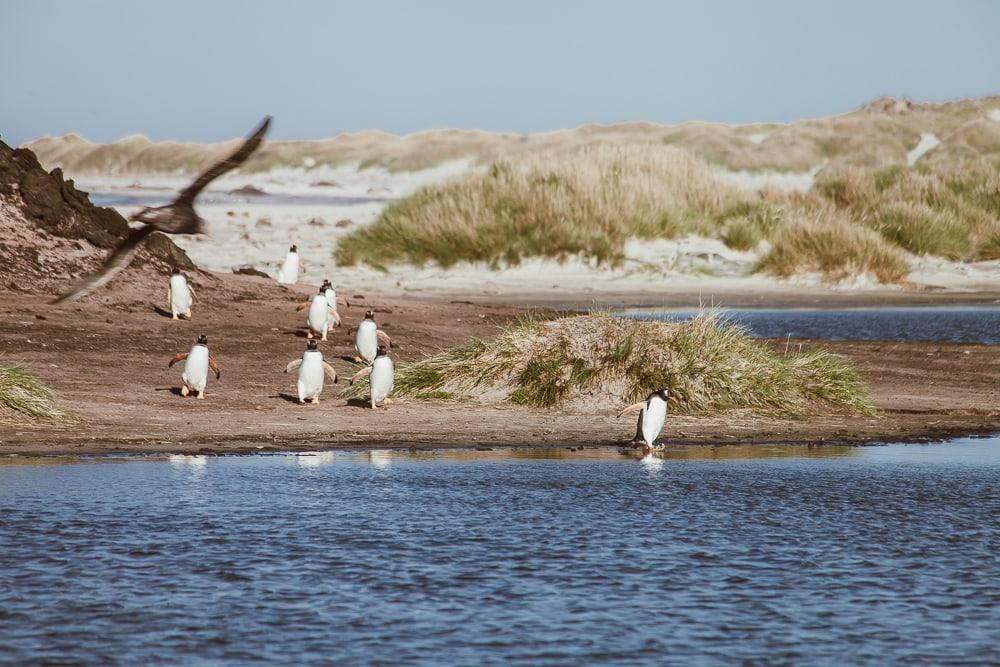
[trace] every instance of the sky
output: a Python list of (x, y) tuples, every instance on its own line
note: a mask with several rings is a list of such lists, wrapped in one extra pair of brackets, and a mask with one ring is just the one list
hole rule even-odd
[(728, 122), (785, 121), (844, 112), (886, 93), (926, 102), (1000, 93), (1000, 2), (985, 0), (692, 1), (480, 0), (365, 1), (105, 0), (0, 0), (0, 137), (10, 144), (73, 131), (100, 143), (139, 132), (155, 140), (216, 141), (244, 135), (263, 114), (273, 114), (272, 139), (322, 138), (373, 127), (397, 134), (442, 127), (531, 132), (567, 128), (590, 122), (711, 120)]

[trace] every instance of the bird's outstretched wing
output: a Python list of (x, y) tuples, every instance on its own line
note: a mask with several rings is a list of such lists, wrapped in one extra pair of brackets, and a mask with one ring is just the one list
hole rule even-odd
[(111, 254), (96, 273), (86, 278), (71, 290), (58, 297), (52, 303), (59, 303), (65, 301), (78, 299), (92, 292), (105, 284), (130, 264), (143, 240), (156, 229), (148, 225), (140, 228), (132, 229), (129, 235)]
[(176, 201), (191, 204), (200, 192), (213, 180), (242, 164), (257, 149), (268, 129), (272, 118), (267, 115), (256, 129), (235, 152), (225, 159), (215, 164), (200, 175), (186, 188), (181, 192)]

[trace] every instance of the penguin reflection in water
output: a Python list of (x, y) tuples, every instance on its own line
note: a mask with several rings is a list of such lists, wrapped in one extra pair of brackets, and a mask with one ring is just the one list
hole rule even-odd
[(662, 389), (650, 394), (647, 399), (628, 406), (619, 413), (618, 417), (637, 412), (639, 413), (636, 433), (633, 442), (642, 443), (646, 449), (653, 449), (657, 438), (661, 432), (665, 421), (668, 409), (668, 401), (678, 402), (675, 396), (667, 389)]
[(167, 293), (169, 306), (173, 320), (177, 320), (182, 316), (189, 321), (192, 317), (191, 307), (195, 294), (193, 289), (188, 282), (185, 275), (177, 268), (174, 268), (170, 277)]
[(391, 338), (383, 331), (377, 328), (374, 311), (368, 310), (365, 314), (365, 319), (358, 325), (355, 346), (358, 353), (354, 360), (359, 363), (372, 364), (377, 354), (379, 347), (392, 348)]
[(168, 368), (180, 361), (185, 361), (185, 366), (181, 376), (184, 385), (181, 389), (181, 395), (187, 397), (191, 392), (195, 392), (198, 399), (204, 399), (209, 369), (214, 372), (218, 381), (221, 377), (221, 371), (215, 359), (209, 354), (207, 336), (199, 335), (197, 341), (187, 353), (180, 353), (168, 363)]
[(327, 336), (330, 326), (340, 326), (341, 321), (337, 310), (329, 305), (324, 287), (320, 287), (319, 292), (309, 300), (298, 305), (296, 310), (300, 311), (308, 308), (307, 325), (308, 329), (307, 334), (308, 338), (313, 338), (314, 335), (319, 335), (323, 341), (327, 341)]
[(308, 398), (312, 403), (319, 403), (319, 398), (324, 386), (324, 379), (329, 378), (334, 384), (338, 382), (337, 374), (334, 368), (323, 359), (323, 354), (319, 351), (315, 340), (310, 340), (307, 345), (307, 349), (300, 359), (294, 360), (286, 366), (285, 373), (289, 373), (297, 368), (299, 372), (297, 386), (299, 403), (304, 404)]
[(351, 379), (350, 384), (369, 375), (371, 408), (375, 409), (380, 403), (384, 406), (388, 406), (393, 401), (388, 397), (394, 387), (394, 364), (388, 355), (386, 346), (379, 346), (375, 357), (371, 365), (367, 366), (354, 375)]

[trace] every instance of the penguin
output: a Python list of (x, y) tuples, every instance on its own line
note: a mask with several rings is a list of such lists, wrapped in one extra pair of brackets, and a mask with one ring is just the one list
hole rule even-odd
[(338, 297), (338, 296), (329, 279), (324, 279), (323, 283), (321, 287), (325, 294), (328, 302), (332, 309), (336, 310), (338, 305), (343, 305), (349, 308), (350, 306), (348, 300), (344, 297)]
[(185, 367), (181, 375), (184, 385), (181, 390), (181, 395), (187, 397), (192, 391), (196, 393), (198, 399), (203, 399), (205, 395), (205, 390), (209, 368), (215, 373), (217, 380), (221, 380), (221, 371), (215, 359), (210, 355), (207, 345), (207, 335), (199, 335), (196, 342), (187, 353), (180, 353), (168, 363), (168, 369), (180, 361), (186, 360)]
[(679, 402), (669, 389), (662, 389), (650, 394), (645, 401), (638, 402), (627, 407), (618, 413), (618, 417), (635, 412), (639, 412), (636, 434), (632, 442), (643, 442), (645, 449), (652, 449), (656, 440), (662, 429), (666, 418), (668, 407), (668, 401)]
[(304, 404), (308, 398), (314, 404), (319, 404), (319, 398), (324, 386), (324, 377), (331, 379), (334, 384), (338, 383), (337, 373), (332, 366), (325, 362), (315, 340), (310, 340), (305, 351), (300, 359), (294, 360), (287, 365), (284, 372), (288, 373), (298, 368), (299, 372), (297, 386), (299, 403)]
[(300, 264), (297, 250), (297, 245), (292, 245), (289, 250), (278, 272), (277, 282), (284, 284), (297, 284)]
[(355, 357), (355, 361), (360, 363), (371, 364), (376, 356), (379, 345), (388, 348), (392, 346), (391, 338), (384, 332), (378, 329), (374, 319), (374, 311), (368, 310), (365, 315), (365, 319), (358, 325), (355, 347), (359, 355)]
[(318, 294), (314, 295), (311, 299), (298, 305), (296, 310), (300, 311), (308, 308), (307, 323), (308, 330), (307, 335), (311, 339), (315, 335), (320, 335), (322, 340), (326, 342), (329, 326), (340, 326), (341, 322), (339, 315), (335, 309), (329, 306), (325, 292), (321, 286)]
[(387, 406), (392, 402), (389, 396), (394, 386), (394, 365), (387, 352), (387, 348), (383, 345), (379, 345), (374, 359), (371, 365), (367, 366), (354, 375), (351, 379), (350, 384), (362, 378), (370, 375), (370, 398), (372, 410), (376, 408), (380, 402), (383, 406)]
[(169, 305), (173, 320), (178, 320), (180, 315), (186, 319), (190, 320), (192, 316), (191, 309), (192, 302), (195, 296), (194, 290), (189, 284), (185, 276), (178, 268), (174, 268), (169, 279), (168, 291), (167, 293)]

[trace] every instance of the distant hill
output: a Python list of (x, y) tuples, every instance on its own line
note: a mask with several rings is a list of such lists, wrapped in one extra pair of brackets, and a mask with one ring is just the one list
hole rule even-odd
[[(644, 122), (581, 126), (574, 129), (532, 134), (497, 133), (471, 130), (440, 129), (399, 136), (375, 130), (341, 134), (329, 139), (301, 141), (268, 141), (250, 160), (243, 171), (265, 171), (275, 167), (305, 167), (359, 162), (362, 167), (381, 166), (396, 172), (426, 168), (448, 160), (471, 157), (486, 163), (498, 157), (547, 150), (572, 150), (587, 144), (612, 142), (622, 144), (657, 142), (683, 148), (713, 164), (736, 170), (806, 171), (822, 166), (878, 166), (907, 163), (907, 156), (927, 133), (940, 141), (920, 161), (935, 162), (987, 157), (1000, 160), (1000, 95), (935, 104), (913, 102), (906, 99), (880, 98), (850, 113), (788, 123), (759, 123), (739, 125), (700, 122), (666, 125)], [(69, 174), (193, 173), (232, 150), (240, 139), (216, 144), (165, 142), (155, 143), (138, 134), (107, 144), (94, 144), (75, 134), (44, 138), (26, 144), (46, 168), (60, 167)]]

